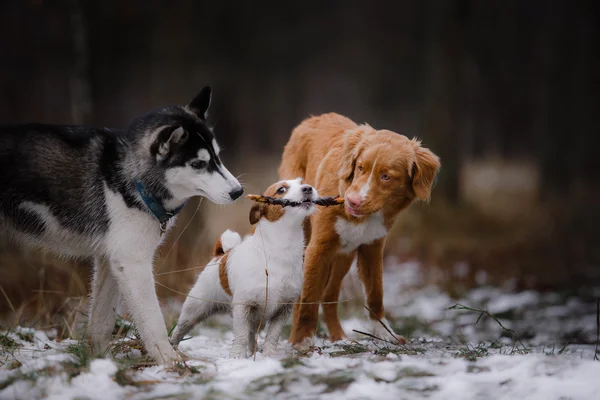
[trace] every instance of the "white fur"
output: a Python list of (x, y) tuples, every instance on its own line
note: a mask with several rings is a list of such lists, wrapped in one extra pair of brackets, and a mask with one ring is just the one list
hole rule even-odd
[[(189, 197), (201, 195), (218, 204), (226, 204), (234, 202), (229, 193), (241, 189), (241, 186), (236, 178), (229, 172), (223, 164), (218, 166), (220, 173), (216, 171), (211, 173), (204, 171), (199, 171), (188, 165), (181, 167), (170, 168), (165, 174), (168, 189), (174, 194), (174, 203), (181, 203)], [(208, 160), (199, 158), (204, 161)], [(176, 204), (173, 208), (177, 208)]]
[[(198, 152), (197, 158), (200, 160), (207, 161), (209, 161), (211, 157), (210, 158), (210, 153), (205, 149), (200, 149)], [(213, 139), (213, 143), (217, 143), (214, 141)]]
[[(108, 347), (116, 316), (115, 310), (120, 294), (124, 299), (149, 354), (162, 364), (180, 359), (178, 355), (169, 343), (166, 329), (156, 294), (153, 272), (153, 261), (155, 252), (162, 240), (156, 219), (149, 213), (135, 209), (128, 208), (121, 196), (114, 193), (105, 187), (106, 207), (111, 221), (119, 221), (119, 223), (111, 223), (109, 230), (104, 239), (105, 258), (95, 258), (88, 333), (91, 337), (96, 351), (105, 351)], [(168, 226), (172, 225), (174, 219), (170, 219)]]
[(360, 223), (353, 223), (341, 217), (338, 218), (335, 224), (335, 229), (339, 236), (341, 244), (341, 251), (347, 253), (355, 250), (361, 245), (371, 243), (376, 240), (384, 237), (387, 233), (387, 228), (385, 227), (383, 217), (381, 211), (368, 216), (365, 220)]
[(221, 243), (223, 247), (223, 251), (226, 252), (230, 250), (234, 247), (238, 245), (242, 242), (242, 239), (239, 233), (227, 229), (221, 236)]
[[(261, 218), (253, 235), (245, 238), (241, 243), (234, 246), (228, 256), (227, 263), (228, 281), (232, 296), (227, 295), (219, 283), (219, 258), (213, 259), (201, 273), (185, 302), (172, 338), (173, 343), (178, 343), (193, 326), (207, 317), (220, 311), (231, 311), (233, 315), (234, 340), (230, 354), (231, 357), (245, 357), (253, 351), (258, 323), (264, 313), (263, 327), (268, 323), (263, 353), (270, 355), (275, 354), (282, 327), (301, 293), (302, 284), (304, 241), (303, 220), (315, 211), (313, 204), (309, 209), (298, 207), (284, 208), (284, 214), (278, 221), (270, 222), (265, 218)], [(300, 180), (287, 181), (290, 186), (284, 197), (294, 201), (301, 201), (303, 195), (301, 191), (302, 185)], [(234, 244), (240, 237), (234, 238), (231, 231), (226, 231), (221, 237), (222, 246)], [(268, 300), (265, 307), (267, 281), (266, 268), (268, 272)], [(319, 194), (313, 189), (312, 199), (316, 199)], [(209, 300), (233, 304), (218, 304)], [(248, 308), (254, 304), (258, 306), (254, 309)]]
[(216, 155), (219, 155), (220, 151), (220, 147), (216, 141), (217, 140), (213, 139), (212, 144), (214, 150)]
[(368, 179), (366, 183), (360, 190), (361, 201), (363, 201), (366, 199), (370, 189), (370, 184), (373, 177), (373, 173), (374, 173), (377, 161), (377, 159), (376, 159), (373, 165)]

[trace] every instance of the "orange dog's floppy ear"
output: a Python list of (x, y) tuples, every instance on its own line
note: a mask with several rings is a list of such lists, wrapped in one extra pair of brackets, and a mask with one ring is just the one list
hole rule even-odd
[(429, 149), (422, 147), (420, 141), (413, 139), (413, 145), (415, 149), (416, 160), (412, 171), (413, 177), (412, 184), (413, 190), (417, 198), (424, 201), (428, 201), (430, 199), (432, 186), (436, 176), (441, 166), (439, 158), (432, 152)]
[(249, 215), (249, 220), (251, 225), (258, 223), (258, 222), (264, 213), (264, 205), (260, 204), (254, 204), (251, 209)]
[(338, 177), (343, 180), (351, 180), (354, 171), (356, 160), (367, 145), (365, 138), (372, 133), (372, 128), (367, 125), (362, 125), (352, 129), (346, 130), (344, 140), (343, 152), (342, 156), (341, 165), (338, 171)]

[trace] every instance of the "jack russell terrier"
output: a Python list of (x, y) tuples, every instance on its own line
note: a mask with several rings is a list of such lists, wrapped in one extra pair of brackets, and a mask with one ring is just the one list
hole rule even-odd
[(240, 235), (229, 230), (225, 231), (215, 245), (214, 257), (201, 273), (185, 301), (176, 327), (172, 335), (171, 342), (176, 345), (198, 323), (213, 315), (228, 312), (232, 313), (234, 340), (229, 357), (246, 357), (254, 352), (257, 329), (267, 324), (265, 342), (262, 350), (265, 355), (275, 355), (282, 329), (301, 293), (303, 278), (303, 257), (305, 242), (303, 221), (314, 212), (318, 194), (315, 189), (298, 179), (286, 180), (273, 184), (265, 191), (264, 195), (276, 199), (281, 199), (296, 203), (295, 207), (283, 207), (279, 205), (257, 203), (251, 208), (249, 218), (255, 231), (242, 241)]

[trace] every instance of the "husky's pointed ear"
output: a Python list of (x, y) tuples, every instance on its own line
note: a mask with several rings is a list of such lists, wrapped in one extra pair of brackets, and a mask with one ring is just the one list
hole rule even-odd
[(200, 119), (205, 120), (211, 103), (212, 94), (212, 90), (210, 86), (205, 86), (200, 92), (187, 106), (189, 110), (200, 118)]
[(253, 225), (259, 222), (260, 218), (263, 216), (264, 212), (264, 206), (260, 204), (254, 204), (251, 209), (249, 215), (249, 220), (251, 225)]
[(172, 146), (175, 144), (183, 143), (188, 137), (188, 133), (182, 127), (178, 127), (169, 133), (168, 130), (161, 132), (158, 137), (156, 141), (158, 145), (157, 150), (157, 158), (161, 160), (167, 157)]

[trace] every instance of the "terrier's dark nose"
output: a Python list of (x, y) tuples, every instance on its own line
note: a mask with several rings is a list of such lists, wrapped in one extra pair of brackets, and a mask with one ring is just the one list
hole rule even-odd
[(308, 185), (304, 185), (301, 190), (303, 194), (311, 194), (313, 192), (313, 188), (312, 187)]
[(243, 193), (243, 189), (241, 188), (230, 192), (229, 194), (232, 200), (235, 200), (240, 197)]

